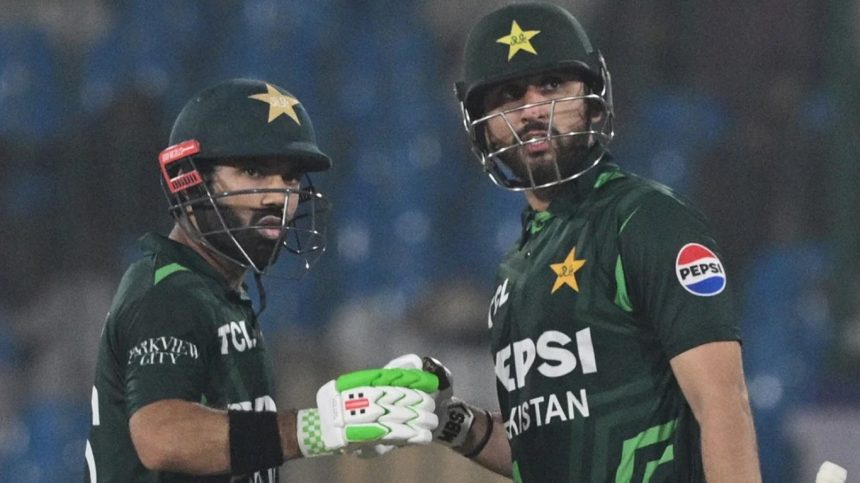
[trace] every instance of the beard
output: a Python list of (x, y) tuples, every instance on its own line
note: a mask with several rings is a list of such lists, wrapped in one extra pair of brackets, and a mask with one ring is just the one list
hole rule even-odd
[[(270, 210), (266, 212), (255, 210), (248, 225), (244, 223), (236, 210), (222, 204), (217, 204), (217, 208), (224, 220), (223, 225), (212, 205), (199, 206), (195, 208), (195, 215), (201, 236), (216, 250), (225, 256), (246, 266), (249, 259), (257, 268), (261, 270), (274, 263), (277, 256), (278, 246), (282, 239), (271, 239), (264, 236), (255, 228), (263, 217), (270, 216), (281, 217), (282, 213)], [(241, 245), (242, 250), (237, 246), (236, 242)], [(243, 255), (242, 249), (248, 256)]]
[[(553, 128), (549, 144), (549, 149), (539, 154), (532, 154), (528, 152), (526, 145), (507, 151), (496, 156), (511, 172), (517, 179), (517, 183), (527, 187), (532, 185), (532, 177), (536, 186), (559, 181), (573, 176), (585, 166), (587, 154), (590, 149), (589, 136), (583, 135), (558, 136), (558, 132)], [(491, 151), (506, 147), (496, 144), (490, 144)], [(522, 132), (526, 132), (532, 127), (528, 126)], [(531, 179), (529, 173), (531, 169)]]

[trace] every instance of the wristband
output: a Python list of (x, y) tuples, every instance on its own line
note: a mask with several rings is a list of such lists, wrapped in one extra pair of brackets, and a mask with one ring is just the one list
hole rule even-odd
[(493, 419), (489, 411), (483, 410), (487, 418), (487, 429), (484, 435), (480, 441), (473, 450), (468, 453), (462, 455), (465, 457), (471, 459), (479, 455), (488, 443), (493, 431), (494, 423)]
[(231, 475), (243, 475), (265, 469), (279, 467), (284, 461), (283, 451), (281, 443), (278, 422), (277, 412), (257, 412), (228, 410)]

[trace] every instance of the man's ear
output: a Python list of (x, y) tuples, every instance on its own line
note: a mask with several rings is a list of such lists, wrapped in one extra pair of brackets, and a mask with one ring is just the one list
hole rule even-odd
[[(605, 109), (602, 103), (593, 99), (586, 99), (587, 116), (592, 124), (603, 120), (605, 116)], [(593, 90), (583, 81), (583, 89), (584, 95), (589, 95), (593, 94)]]
[(489, 139), (488, 124), (489, 123), (485, 122), (475, 128), (475, 134), (476, 140), (481, 148), (487, 152), (493, 151), (493, 146)]
[(601, 104), (595, 101), (589, 101), (588, 110), (591, 123), (601, 122), (604, 118), (605, 112)]
[(203, 178), (205, 185), (214, 193), (222, 191), (219, 187), (221, 179), (220, 173), (227, 167), (225, 165), (215, 164), (207, 166), (205, 170), (201, 170), (201, 174)]

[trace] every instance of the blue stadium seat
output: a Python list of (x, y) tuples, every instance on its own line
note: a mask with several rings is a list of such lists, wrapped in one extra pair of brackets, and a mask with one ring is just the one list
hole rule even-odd
[(0, 29), (0, 134), (12, 137), (23, 137), (32, 141), (43, 142), (54, 134), (63, 121), (68, 106), (60, 94), (61, 90), (58, 84), (56, 63), (54, 55), (42, 32), (34, 28), (22, 26), (20, 27)]
[(86, 435), (90, 420), (87, 406), (69, 401), (45, 399), (33, 402), (25, 408), (20, 421), (23, 425), (18, 433), (19, 440), (8, 443), (23, 445), (18, 448), (19, 453), (4, 464), (0, 460), (0, 481), (28, 483), (45, 483), (61, 481), (81, 481), (83, 477), (83, 456)]
[(630, 110), (633, 114), (629, 120), (619, 127), (618, 136), (613, 143), (612, 148), (622, 166), (636, 173), (669, 185), (678, 192), (690, 195), (697, 175), (697, 164), (703, 152), (721, 142), (728, 131), (731, 121), (727, 107), (719, 100), (687, 89), (662, 86), (660, 91), (644, 92), (639, 102)]
[(329, 1), (305, 2), (297, 9), (295, 5), (269, 0), (252, 0), (228, 6), (229, 14), (222, 12), (221, 26), (227, 34), (211, 56), (212, 62), (206, 69), (206, 83), (217, 82), (226, 78), (241, 77), (259, 78), (283, 86), (302, 99), (310, 113), (318, 111), (316, 90), (320, 72), (324, 72), (330, 53), (324, 45), (338, 35), (331, 30), (337, 25), (333, 2)]
[(791, 457), (788, 437), (785, 433), (785, 421), (792, 411), (814, 403), (821, 384), (827, 346), (832, 342), (833, 327), (827, 310), (825, 281), (831, 274), (830, 252), (825, 245), (808, 242), (771, 249), (754, 260), (749, 270), (743, 294), (742, 331), (745, 346), (744, 361), (759, 444), (761, 464), (765, 482), (792, 481), (793, 467), (785, 462), (798, 461)]
[(121, 91), (136, 89), (166, 103), (169, 112), (174, 112), (189, 96), (189, 78), (198, 68), (197, 62), (204, 62), (198, 54), (208, 32), (201, 16), (202, 6), (196, 2), (173, 2), (165, 0), (134, 0), (123, 5), (116, 22), (110, 32), (91, 49), (84, 62), (84, 75), (81, 88), (80, 101), (84, 112), (95, 112), (101, 110)]

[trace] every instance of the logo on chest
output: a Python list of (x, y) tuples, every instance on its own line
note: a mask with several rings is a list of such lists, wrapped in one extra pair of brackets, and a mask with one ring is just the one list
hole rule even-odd
[(492, 329), (493, 325), (493, 319), (501, 306), (505, 304), (508, 300), (510, 295), (508, 288), (509, 279), (505, 279), (503, 283), (498, 286), (494, 295), (491, 299), (488, 314), (488, 328)]
[(559, 263), (550, 264), (550, 269), (555, 273), (557, 277), (551, 290), (551, 295), (566, 285), (576, 292), (580, 291), (576, 276), (576, 272), (580, 270), (586, 263), (586, 259), (576, 259), (576, 246), (574, 246), (563, 261)]
[(230, 351), (243, 352), (255, 348), (258, 342), (257, 337), (247, 329), (246, 322), (243, 320), (237, 322), (233, 321), (225, 324), (219, 327), (217, 333), (221, 341), (221, 355), (227, 355)]
[[(571, 344), (572, 338), (564, 332), (553, 330), (545, 331), (535, 340), (528, 338), (517, 341), (503, 347), (495, 353), (495, 371), (498, 381), (510, 392), (523, 388), (526, 384), (527, 377), (532, 369), (536, 368), (538, 373), (547, 378), (560, 378), (573, 372), (579, 364), (583, 375), (597, 373), (597, 363), (590, 327), (575, 332), (575, 344)], [(575, 346), (576, 354), (572, 351)]]

